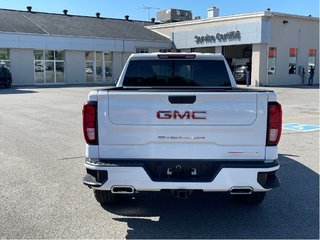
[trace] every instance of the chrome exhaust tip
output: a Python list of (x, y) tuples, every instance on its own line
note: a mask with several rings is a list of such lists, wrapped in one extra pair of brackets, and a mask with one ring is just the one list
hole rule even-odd
[(240, 187), (236, 186), (238, 187), (231, 187), (229, 191), (230, 194), (235, 195), (248, 195), (253, 193), (253, 188), (251, 187)]
[(132, 186), (115, 186), (111, 187), (111, 193), (116, 194), (132, 194), (136, 191), (135, 190)]

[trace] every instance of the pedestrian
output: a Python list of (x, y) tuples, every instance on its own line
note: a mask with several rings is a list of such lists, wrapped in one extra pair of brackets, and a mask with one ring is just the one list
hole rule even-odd
[(301, 80), (303, 85), (305, 81), (305, 70), (303, 66), (302, 68), (301, 75)]
[(310, 69), (309, 76), (308, 85), (312, 86), (313, 85), (313, 81), (314, 73), (315, 70), (313, 66), (311, 66)]
[(295, 66), (291, 65), (293, 66), (290, 66), (289, 70), (289, 74), (295, 74)]

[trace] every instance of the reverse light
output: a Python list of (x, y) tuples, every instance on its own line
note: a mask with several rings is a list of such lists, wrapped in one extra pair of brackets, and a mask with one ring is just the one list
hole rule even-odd
[(268, 121), (267, 126), (268, 124), (267, 131), (267, 141), (266, 145), (269, 146), (274, 146), (278, 145), (281, 136), (282, 128), (282, 109), (280, 104), (276, 102), (270, 102), (268, 105)]
[(97, 134), (98, 132), (97, 125), (97, 102), (93, 101), (88, 101), (90, 102), (85, 103), (83, 107), (82, 113), (83, 117), (83, 132), (85, 140), (87, 144), (97, 145), (98, 143), (98, 138)]

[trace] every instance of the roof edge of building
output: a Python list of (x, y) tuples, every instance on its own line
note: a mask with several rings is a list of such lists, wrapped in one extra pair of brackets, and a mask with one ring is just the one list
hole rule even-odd
[[(126, 38), (128, 39), (110, 37), (108, 38), (104, 37), (86, 36), (75, 35), (71, 36), (71, 38), (80, 38), (91, 39), (96, 40), (94, 39), (101, 40), (113, 40), (118, 41), (116, 40), (127, 41), (138, 41), (153, 42), (166, 43), (171, 42), (170, 38), (167, 37), (167, 36), (160, 34), (158, 34), (167, 38), (162, 40), (158, 39), (132, 39)], [(70, 35), (49, 34), (45, 33), (35, 33), (17, 32), (8, 32), (0, 31), (0, 34), (4, 34), (21, 35), (26, 35), (42, 37), (63, 37), (70, 38), (70, 36)]]
[(312, 20), (319, 21), (319, 17), (313, 17), (298, 15), (284, 13), (269, 11), (268, 10), (266, 11), (247, 13), (236, 14), (221, 16), (211, 18), (201, 19), (196, 19), (187, 21), (168, 23), (164, 23), (155, 25), (145, 26), (146, 28), (151, 29), (157, 29), (171, 27), (186, 25), (200, 24), (204, 24), (214, 22), (242, 19), (260, 17), (265, 17), (280, 16), (287, 17), (302, 18), (308, 20)]
[(69, 12), (67, 16), (63, 13), (54, 13), (37, 11), (33, 11), (31, 12), (23, 10), (14, 9), (10, 9), (0, 8), (0, 10), (7, 11), (23, 13), (39, 14), (43, 14), (56, 15), (64, 17), (79, 17), (98, 19), (105, 20), (115, 20), (124, 21), (135, 22), (144, 23), (152, 25), (158, 25), (159, 23), (148, 21), (143, 20), (139, 20), (131, 19), (127, 20), (124, 18), (120, 18), (104, 17), (100, 15), (100, 17), (99, 18), (96, 16), (86, 16), (86, 15), (70, 14)]
[(306, 16), (302, 15), (291, 14), (278, 12), (272, 12), (272, 13), (274, 16), (287, 17), (299, 18), (309, 20), (319, 21), (320, 19), (319, 17)]

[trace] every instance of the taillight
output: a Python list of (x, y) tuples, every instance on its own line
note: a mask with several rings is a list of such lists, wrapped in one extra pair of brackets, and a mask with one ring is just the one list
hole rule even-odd
[(97, 102), (93, 101), (88, 101), (90, 102), (85, 103), (83, 107), (82, 113), (83, 117), (83, 129), (84, 137), (87, 143), (88, 144), (98, 145), (98, 137), (97, 135), (98, 131), (97, 126), (98, 128), (97, 121)]
[(279, 142), (281, 134), (282, 128), (282, 109), (280, 104), (276, 102), (270, 102), (268, 105), (268, 115), (267, 142), (266, 146), (276, 146)]

